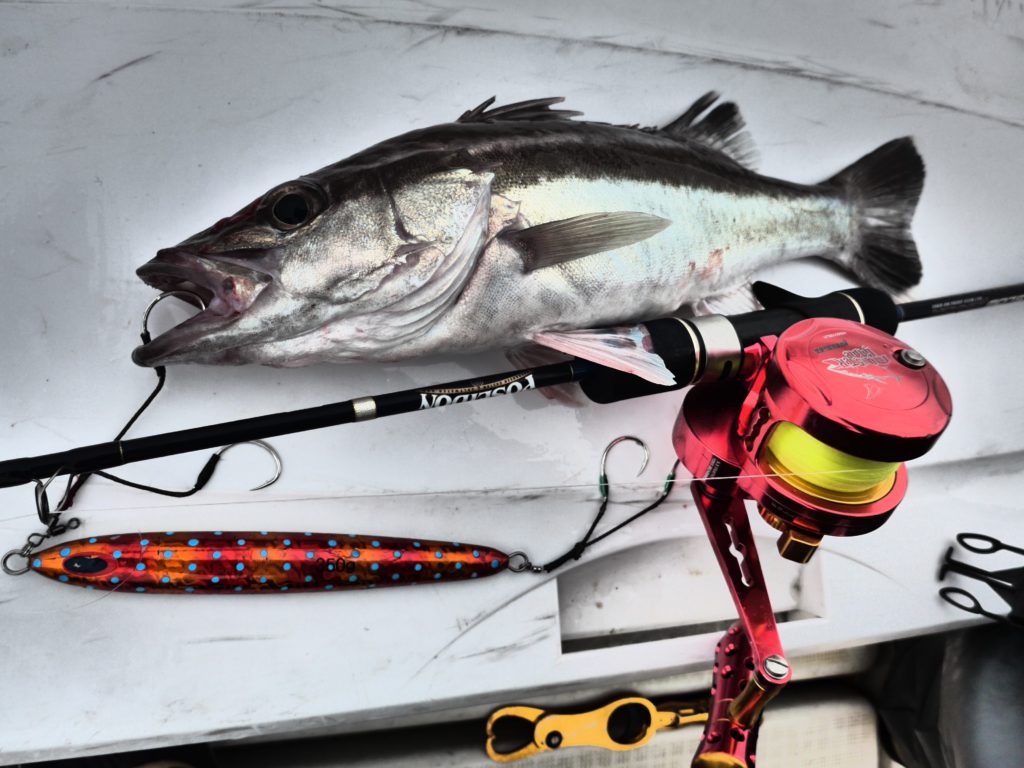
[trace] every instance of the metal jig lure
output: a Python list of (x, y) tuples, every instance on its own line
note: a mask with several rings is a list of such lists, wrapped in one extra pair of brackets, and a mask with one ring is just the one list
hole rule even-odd
[(488, 547), (457, 542), (369, 536), (355, 534), (240, 532), (179, 532), (169, 531), (94, 537), (56, 544), (33, 555), (28, 567), (40, 574), (70, 584), (100, 589), (145, 592), (282, 592), (364, 588), (473, 579), (501, 572), (511, 565), (519, 569), (522, 559)]
[[(32, 534), (23, 549), (10, 551), (3, 559), (3, 570), (14, 576), (31, 570), (64, 583), (100, 589), (145, 592), (279, 592), (348, 589), (475, 579), (509, 570), (513, 572), (551, 573), (572, 559), (579, 559), (585, 549), (660, 505), (670, 493), (674, 473), (670, 475), (655, 501), (595, 538), (593, 534), (610, 501), (606, 463), (613, 446), (625, 441), (636, 442), (645, 453), (641, 473), (650, 455), (646, 444), (636, 437), (626, 436), (613, 440), (602, 453), (599, 478), (600, 508), (586, 535), (565, 554), (544, 565), (534, 565), (522, 550), (509, 553), (487, 546), (446, 541), (349, 534), (256, 532), (157, 532), (110, 535), (64, 542), (36, 551), (43, 541), (78, 525), (77, 518), (57, 526), (58, 515), (51, 516), (47, 534)], [(36, 491), (40, 518), (45, 520), (48, 507), (44, 483)], [(8, 563), (14, 556), (25, 559), (25, 567), (15, 568)]]

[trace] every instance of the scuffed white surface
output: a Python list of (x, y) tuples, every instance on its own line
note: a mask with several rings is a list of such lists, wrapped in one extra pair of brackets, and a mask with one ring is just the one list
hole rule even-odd
[[(914, 229), (926, 268), (917, 298), (1022, 280), (1018, 204), (1024, 137), (1020, 90), (1024, 17), (1013, 4), (979, 0), (945, 4), (800, 4), (743, 14), (716, 4), (475, 4), (298, 5), (38, 3), (0, 4), (0, 223), (4, 238), (0, 306), (4, 340), (0, 386), (0, 458), (51, 452), (110, 438), (149, 390), (155, 377), (129, 363), (142, 310), (153, 294), (133, 273), (157, 248), (176, 243), (278, 183), (405, 130), (451, 119), (495, 92), (503, 102), (556, 94), (597, 121), (663, 123), (712, 87), (740, 103), (768, 173), (806, 182), (825, 177), (887, 139), (912, 134), (929, 172)], [(722, 596), (668, 555), (634, 573), (621, 553), (670, 552), (701, 534), (681, 488), (676, 503), (599, 545), (578, 567), (606, 561), (634, 597), (630, 613), (562, 612), (597, 600), (584, 581), (561, 600), (557, 581), (505, 574), (479, 583), (340, 595), (207, 597), (96, 595), (34, 577), (0, 579), (0, 671), (11, 692), (0, 706), (0, 762), (263, 733), (367, 728), (388, 718), (441, 718), (468, 706), (485, 707), (538, 693), (708, 669), (715, 633), (562, 654), (565, 621), (584, 634), (682, 621), (701, 622), (722, 608)], [(594, 510), (597, 457), (610, 438), (628, 432), (646, 439), (654, 452), (646, 483), (617, 497), (647, 499), (672, 460), (669, 431), (681, 395), (573, 410), (551, 405), (536, 393), (275, 439), (287, 466), (281, 483), (255, 496), (242, 491), (268, 470), (254, 448), (232, 452), (208, 490), (188, 501), (164, 500), (96, 481), (80, 497), (81, 535), (143, 529), (316, 529), (459, 539), (528, 550), (539, 562), (563, 552), (585, 529)], [(1024, 543), (1016, 500), (1024, 424), (1019, 338), (1024, 305), (906, 325), (899, 334), (936, 363), (954, 393), (955, 421), (934, 451), (913, 469), (908, 500), (883, 530), (859, 539), (829, 541), (817, 567), (814, 617), (784, 625), (783, 640), (792, 656), (952, 626), (964, 618), (935, 599), (936, 561), (956, 530), (979, 530)], [(295, 369), (171, 368), (167, 390), (133, 433), (138, 436), (507, 369), (496, 355), (399, 365)], [(18, 546), (35, 526), (30, 490), (0, 489), (0, 551)], [(187, 487), (204, 458), (188, 455), (125, 468), (132, 479)], [(796, 291), (816, 292), (849, 284), (816, 265), (800, 263), (765, 275)], [(612, 459), (613, 482), (631, 476), (635, 455), (625, 448)], [(779, 605), (803, 600), (782, 575), (771, 583)], [(647, 590), (652, 566), (667, 586)]]
[[(770, 708), (758, 745), (758, 768), (864, 768), (893, 766), (880, 755), (875, 712), (868, 701), (834, 685), (831, 689), (804, 692), (790, 689)], [(222, 751), (221, 758), (253, 768), (307, 766), (362, 768), (387, 764), (391, 768), (482, 768), (495, 765), (484, 755), (479, 734), (470, 742), (466, 730), (449, 729), (418, 736), (417, 742), (386, 740), (379, 734), (298, 744), (256, 745)], [(674, 768), (689, 764), (699, 742), (702, 727), (694, 725), (679, 729), (659, 731), (641, 751), (614, 752), (584, 748), (553, 750), (531, 756), (528, 765), (544, 768), (588, 768), (597, 764), (603, 768)], [(562, 711), (552, 705), (548, 711)]]

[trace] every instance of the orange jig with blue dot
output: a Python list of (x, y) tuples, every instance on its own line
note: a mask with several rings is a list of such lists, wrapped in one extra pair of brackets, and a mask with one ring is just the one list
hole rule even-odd
[(393, 586), (475, 579), (499, 573), (509, 567), (509, 555), (489, 547), (453, 542), (349, 534), (244, 532), (168, 532), (120, 534), (79, 539), (55, 545), (30, 555), (29, 567), (37, 573), (70, 584), (108, 590), (174, 593), (225, 593), (315, 591)]

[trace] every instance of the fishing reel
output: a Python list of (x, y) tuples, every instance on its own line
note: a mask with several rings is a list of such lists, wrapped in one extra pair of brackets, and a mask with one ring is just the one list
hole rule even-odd
[(938, 373), (917, 351), (882, 331), (847, 320), (817, 318), (800, 321), (777, 336), (767, 336), (741, 350), (726, 343), (709, 349), (704, 378), (687, 394), (672, 435), (678, 456), (694, 477), (692, 492), (741, 619), (717, 647), (710, 717), (694, 765), (703, 768), (726, 766), (745, 768), (753, 764), (758, 723), (764, 705), (788, 683), (792, 675), (780, 642), (744, 503), (752, 499), (762, 517), (780, 532), (778, 548), (782, 557), (806, 564), (824, 537), (866, 534), (883, 524), (903, 498), (908, 484), (904, 462), (926, 453), (948, 425), (951, 412), (950, 394)]

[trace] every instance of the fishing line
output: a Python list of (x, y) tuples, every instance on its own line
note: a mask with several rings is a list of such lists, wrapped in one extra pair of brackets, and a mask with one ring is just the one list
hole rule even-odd
[(59, 613), (75, 611), (84, 609), (110, 597), (116, 592), (123, 591), (124, 584), (119, 584), (110, 589), (102, 590), (97, 590), (91, 587), (87, 588), (87, 592), (92, 593), (97, 593), (91, 599), (69, 606), (46, 611), (18, 611), (15, 607), (15, 612), (8, 615), (13, 616), (48, 616), (54, 613)]
[[(26, 616), (39, 616), (86, 609), (109, 597), (115, 592), (121, 592), (130, 587), (123, 582), (112, 589), (106, 590), (89, 589), (99, 593), (91, 599), (81, 603), (48, 611), (20, 611), (11, 615)], [(896, 579), (861, 559), (827, 546), (822, 546), (821, 551), (846, 560), (865, 568), (891, 582), (899, 584)], [(588, 542), (587, 549), (591, 546), (655, 508), (664, 501), (665, 497), (660, 497), (657, 501), (617, 525), (611, 530)], [(488, 616), (499, 611), (533, 589), (540, 587), (543, 582), (538, 582), (530, 585), (525, 592), (519, 592), (491, 611)], [(549, 568), (550, 564), (540, 569), (548, 573), (559, 565)], [(466, 628), (466, 630), (472, 629), (478, 621)], [(668, 486), (669, 481), (667, 478), (664, 486)], [(580, 559), (576, 557), (563, 559)], [(135, 532), (141, 534), (141, 530)]]
[(825, 444), (791, 422), (779, 422), (766, 441), (763, 453), (763, 462), (772, 469), (789, 470), (785, 475), (792, 486), (815, 497), (843, 504), (863, 504), (878, 500), (891, 490), (900, 462), (882, 462), (856, 457)]
[[(521, 486), (514, 489), (477, 488), (428, 491), (372, 492), (344, 495), (276, 496), (272, 499), (233, 499), (221, 501), (191, 501), (188, 508), (200, 508), (275, 503), (396, 499), (422, 497), (457, 496), (495, 496), (507, 498), (538, 492), (548, 492), (555, 493), (590, 488), (590, 483), (565, 483), (556, 485), (540, 486)], [(716, 476), (716, 480), (729, 481), (764, 478), (791, 478), (858, 473), (871, 470), (853, 468), (809, 471), (802, 470), (799, 474), (791, 472), (770, 472), (743, 474), (725, 474)], [(645, 489), (663, 487), (666, 481), (616, 481), (616, 488)], [(129, 508), (104, 506), (82, 510), (92, 513), (124, 512)], [(37, 516), (29, 513), (0, 518), (0, 523), (12, 522)], [(177, 504), (151, 504), (146, 505), (147, 510), (181, 509)], [(183, 492), (173, 492), (166, 495), (179, 494)], [(698, 479), (690, 477), (686, 482)]]
[(675, 471), (680, 463), (677, 458), (663, 484), (661, 492), (656, 500), (608, 530), (595, 537), (594, 534), (607, 509), (609, 502), (606, 482), (602, 484), (602, 502), (585, 536), (574, 545), (570, 550), (546, 564), (533, 569), (549, 573), (557, 569), (570, 560), (579, 560), (587, 549), (610, 536), (636, 520), (657, 508), (667, 499), (671, 492), (675, 481)]
[[(666, 481), (657, 500), (609, 530), (595, 537), (596, 528), (608, 508), (610, 497), (606, 463), (610, 450), (621, 441), (633, 441), (644, 449), (643, 471), (649, 459), (648, 447), (638, 438), (627, 436), (612, 441), (601, 456), (599, 483), (602, 500), (597, 514), (585, 536), (566, 555), (543, 566), (534, 566), (523, 550), (507, 554), (488, 546), (455, 542), (335, 534), (248, 532), (143, 533), (96, 536), (37, 549), (49, 535), (57, 535), (53, 520), (46, 534), (34, 534), (22, 550), (14, 550), (4, 557), (3, 569), (13, 576), (32, 570), (64, 582), (107, 589), (120, 589), (127, 584), (136, 592), (196, 591), (197, 586), (205, 591), (282, 591), (385, 586), (476, 578), (506, 570), (550, 573), (571, 559), (578, 559), (584, 550), (660, 505), (671, 492), (673, 476)], [(47, 511), (46, 484), (38, 484), (37, 501), (41, 515)], [(17, 569), (8, 564), (12, 557), (23, 557), (26, 566)]]
[[(512, 572), (552, 573), (572, 560), (579, 560), (585, 551), (662, 505), (674, 487), (679, 460), (675, 461), (655, 500), (603, 532), (596, 532), (609, 507), (611, 497), (606, 465), (610, 451), (620, 442), (633, 441), (645, 451), (640, 473), (648, 464), (649, 450), (643, 441), (630, 435), (614, 439), (602, 453), (598, 486), (601, 499), (598, 510), (584, 536), (565, 553), (542, 565), (535, 565), (525, 552), (519, 549), (507, 555), (492, 547), (443, 541), (333, 534), (248, 532), (160, 532), (96, 536), (58, 544), (37, 552), (44, 540), (59, 533), (50, 529), (44, 534), (34, 534), (22, 550), (12, 550), (4, 559), (4, 570), (15, 576), (33, 570), (61, 581), (106, 589), (119, 588), (126, 582), (135, 592), (208, 591), (302, 591), (424, 583), (432, 579), (456, 580), (488, 576), (506, 569)], [(7, 565), (13, 556), (25, 558), (25, 567), (18, 569)], [(848, 474), (856, 468), (817, 471), (818, 475)], [(45, 510), (45, 484), (36, 498)], [(222, 576), (224, 566), (236, 566), (238, 571)], [(783, 447), (794, 442), (789, 435), (779, 442)], [(92, 578), (93, 573), (106, 574), (103, 579)], [(804, 474), (813, 474), (809, 461)], [(807, 444), (799, 437), (795, 444)], [(348, 574), (347, 581), (336, 578)], [(296, 582), (295, 574), (305, 578)]]

